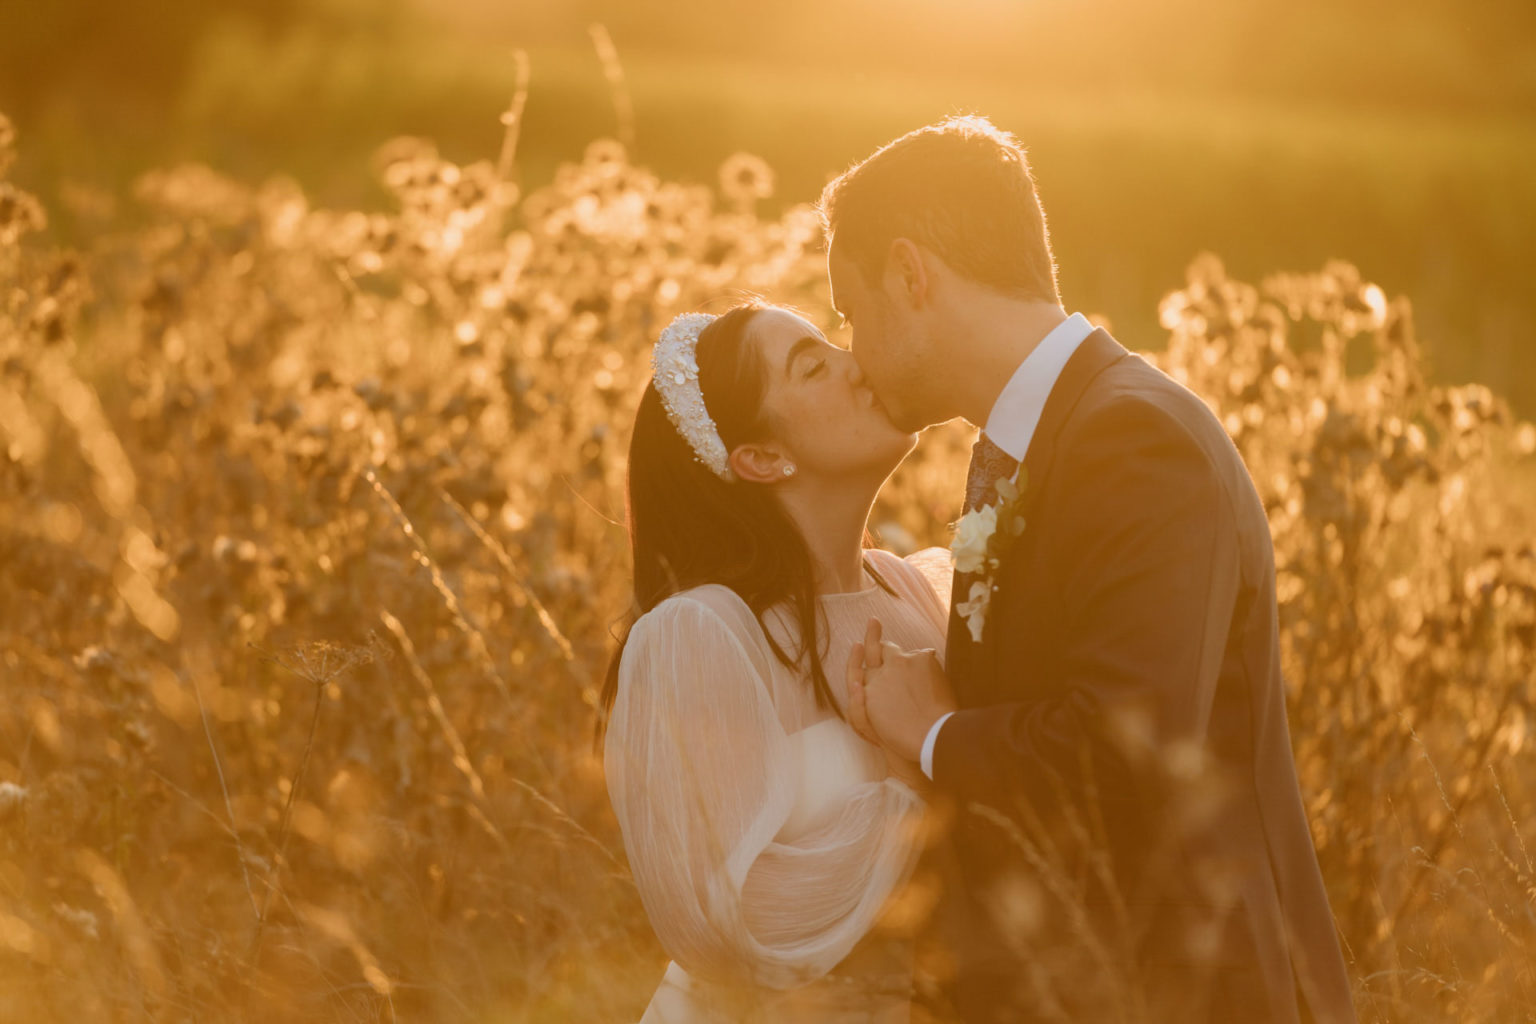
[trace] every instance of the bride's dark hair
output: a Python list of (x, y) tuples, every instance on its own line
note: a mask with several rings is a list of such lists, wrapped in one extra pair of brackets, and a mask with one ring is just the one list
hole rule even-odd
[[(787, 666), (808, 668), (817, 704), (843, 714), (831, 692), (819, 655), (820, 630), (812, 555), (799, 528), (767, 485), (722, 479), (701, 463), (668, 418), (655, 384), (648, 384), (639, 404), (629, 451), (626, 516), (633, 562), (633, 605), (609, 663), (601, 696), (600, 736), (617, 693), (620, 661), (632, 622), (671, 595), (704, 584), (723, 584), (741, 597), (762, 624), (766, 610), (785, 603), (799, 627), (799, 649), (787, 652), (764, 630), (774, 654)], [(697, 346), (699, 384), (707, 408), (727, 449), (769, 437), (773, 426), (763, 407), (768, 381), (764, 360), (747, 337), (752, 319), (768, 305), (753, 299), (718, 317), (701, 332)], [(884, 585), (866, 561), (866, 570)]]

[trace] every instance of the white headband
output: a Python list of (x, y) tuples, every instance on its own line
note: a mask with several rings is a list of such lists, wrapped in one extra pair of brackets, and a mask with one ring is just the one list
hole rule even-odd
[(700, 332), (717, 318), (709, 314), (687, 313), (675, 318), (661, 334), (653, 352), (653, 380), (669, 419), (694, 452), (697, 460), (723, 480), (730, 481), (736, 479), (728, 463), (729, 454), (706, 407), (700, 386), (696, 349)]

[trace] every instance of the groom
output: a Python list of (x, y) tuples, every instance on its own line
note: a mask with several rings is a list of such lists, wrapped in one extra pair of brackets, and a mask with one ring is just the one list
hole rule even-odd
[(1197, 397), (1061, 304), (1045, 222), (1023, 149), (983, 118), (961, 117), (920, 129), (890, 143), (831, 183), (822, 196), (834, 306), (851, 326), (853, 352), (896, 425), (912, 431), (960, 416), (983, 428), (970, 465), (945, 668), (931, 655), (880, 643), (878, 623), (850, 665), (850, 716), (863, 733), (921, 767), (953, 823), (926, 867), (943, 875), (944, 894), (932, 929), (949, 997), (965, 1021), (1126, 1020), (1337, 1024), (1354, 1020), (1350, 988), (1301, 798), (1285, 718), (1272, 543), (1264, 510), (1239, 455), (1217, 420)]

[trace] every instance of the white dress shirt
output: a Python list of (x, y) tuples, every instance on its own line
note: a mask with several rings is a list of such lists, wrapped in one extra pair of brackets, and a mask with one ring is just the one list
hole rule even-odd
[[(1022, 463), (1035, 433), (1048, 398), (1063, 369), (1081, 344), (1095, 329), (1082, 313), (1074, 313), (1047, 334), (1036, 347), (1020, 364), (997, 398), (989, 414), (983, 432), (995, 445), (1017, 461)], [(933, 779), (933, 757), (938, 734), (952, 712), (941, 716), (928, 731), (920, 752), (920, 767), (926, 777)]]

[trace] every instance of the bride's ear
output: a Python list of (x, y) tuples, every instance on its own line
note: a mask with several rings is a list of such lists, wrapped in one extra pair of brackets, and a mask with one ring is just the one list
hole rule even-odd
[(738, 479), (749, 482), (764, 484), (777, 482), (794, 475), (793, 463), (773, 445), (744, 444), (736, 447), (729, 455), (729, 465)]

